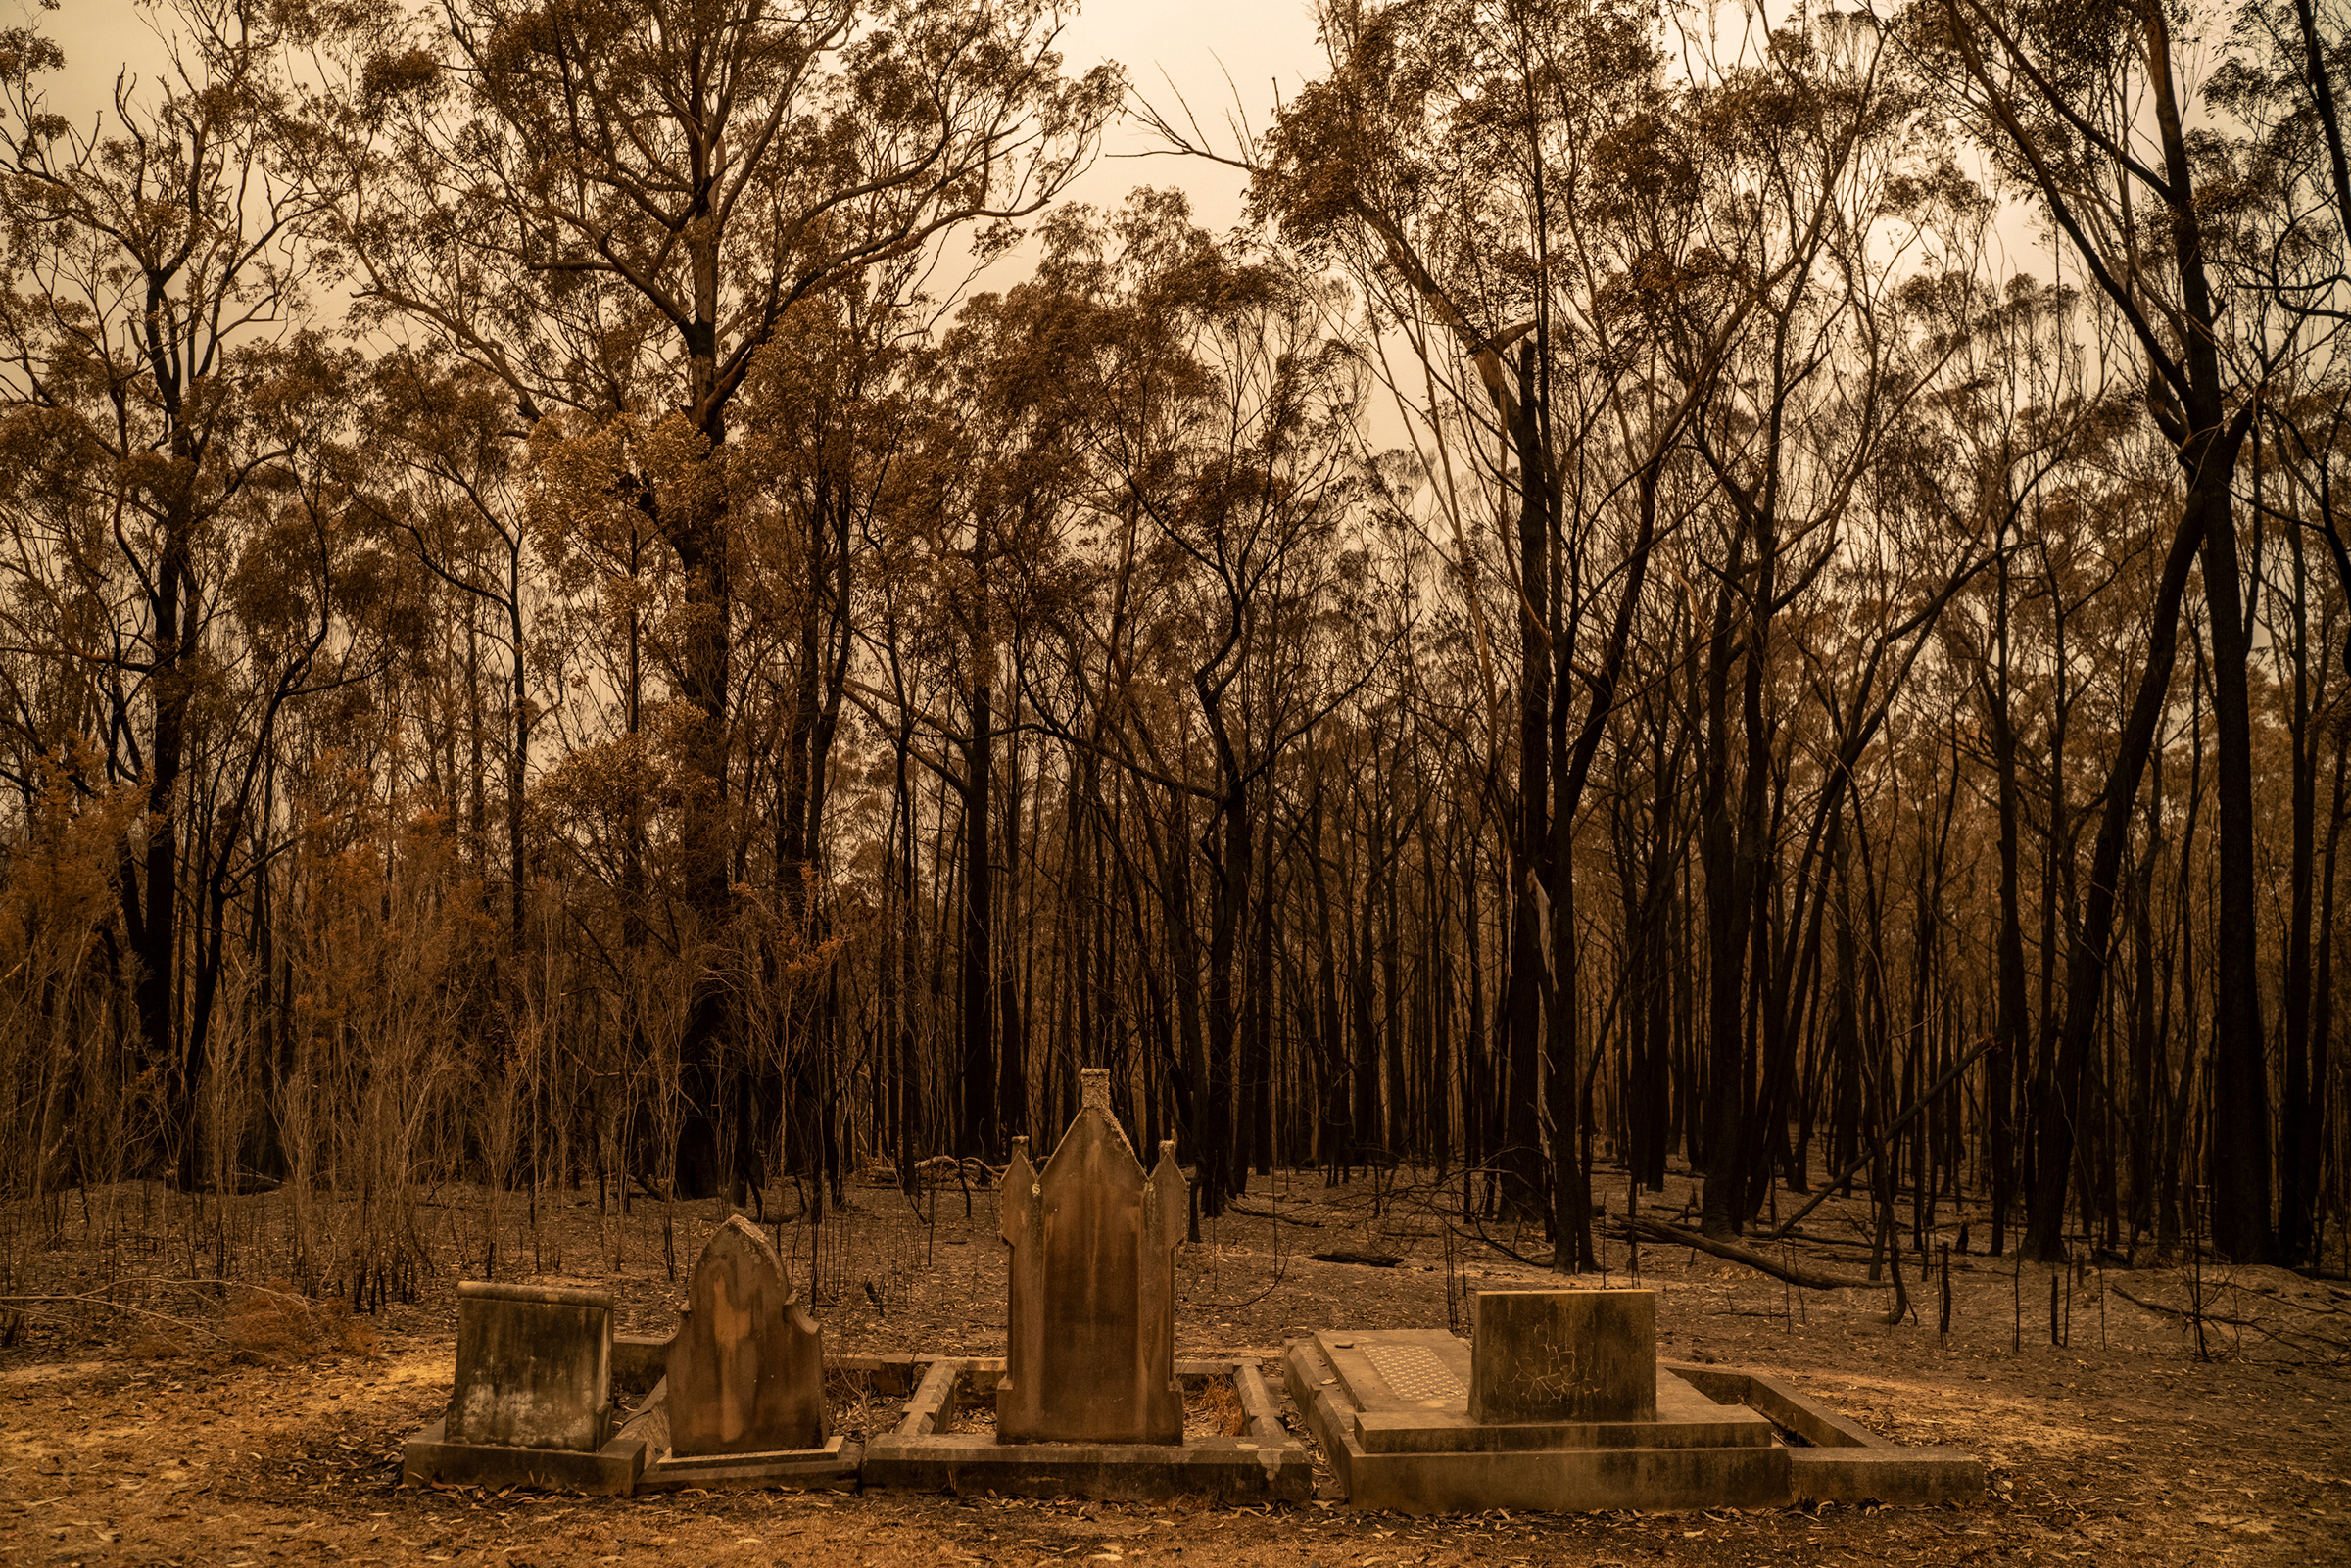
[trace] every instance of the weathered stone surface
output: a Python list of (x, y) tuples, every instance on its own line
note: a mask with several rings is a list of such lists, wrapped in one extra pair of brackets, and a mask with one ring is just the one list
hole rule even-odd
[(587, 1452), (600, 1449), (610, 1433), (611, 1301), (607, 1292), (468, 1281), (459, 1283), (459, 1320), (455, 1386), (444, 1437), (451, 1444)]
[(738, 1214), (714, 1233), (696, 1263), (682, 1323), (667, 1355), (669, 1424), (672, 1452), (683, 1457), (819, 1449), (828, 1439), (820, 1331), (808, 1314), (792, 1301), (789, 1274), (765, 1235)]
[(667, 1358), (675, 1332), (658, 1336), (614, 1334), (610, 1387), (616, 1399), (625, 1402), (645, 1397), (666, 1377)]
[(1040, 1173), (1030, 1164), (1025, 1139), (1016, 1139), (1005, 1182), (1001, 1235), (1013, 1247), (1008, 1275), (1008, 1371), (997, 1390), (997, 1441), (1008, 1443), (1180, 1444), (1183, 1396), (1173, 1374), (1174, 1251), (1182, 1237), (1188, 1188), (1169, 1141), (1148, 1178), (1109, 1108), (1107, 1071), (1082, 1071), (1082, 1105)]
[(1647, 1421), (1657, 1411), (1655, 1294), (1644, 1290), (1480, 1292), (1475, 1298), (1475, 1333), (1467, 1412), (1470, 1421), (1479, 1424)]

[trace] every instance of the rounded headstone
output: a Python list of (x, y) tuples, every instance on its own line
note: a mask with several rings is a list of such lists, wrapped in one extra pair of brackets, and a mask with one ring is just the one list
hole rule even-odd
[(672, 1452), (681, 1456), (814, 1449), (827, 1439), (820, 1330), (807, 1313), (792, 1302), (790, 1277), (765, 1234), (737, 1214), (713, 1235), (696, 1263), (685, 1315), (668, 1356), (668, 1415)]

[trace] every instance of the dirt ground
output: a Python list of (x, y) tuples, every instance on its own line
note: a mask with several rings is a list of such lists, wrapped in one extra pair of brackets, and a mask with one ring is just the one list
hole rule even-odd
[[(1317, 1501), (1297, 1508), (1224, 1509), (899, 1495), (692, 1494), (626, 1500), (398, 1487), (400, 1445), (443, 1408), (451, 1389), (455, 1278), (478, 1274), (504, 1220), (461, 1193), (445, 1196), (447, 1259), (413, 1302), (348, 1318), (247, 1291), (207, 1318), (164, 1294), (125, 1292), (125, 1260), (72, 1233), (20, 1268), (15, 1343), (0, 1351), (0, 1562), (29, 1564), (475, 1564), (572, 1568), (637, 1561), (750, 1564), (1127, 1563), (1360, 1568), (1419, 1563), (2345, 1563), (2351, 1555), (2351, 1288), (2273, 1269), (2049, 1270), (1979, 1255), (1952, 1257), (1950, 1332), (1942, 1335), (1940, 1278), (1907, 1273), (1914, 1316), (1889, 1327), (1886, 1289), (1804, 1292), (1685, 1248), (1607, 1242), (1608, 1281), (1656, 1289), (1661, 1354), (1775, 1373), (1898, 1442), (1961, 1446), (1986, 1459), (1992, 1495), (1980, 1506), (1407, 1519), (1350, 1512), (1324, 1470)], [(1275, 1392), (1283, 1339), (1316, 1326), (1441, 1326), (1463, 1290), (1551, 1278), (1448, 1226), (1429, 1193), (1367, 1178), (1334, 1188), (1302, 1171), (1253, 1181), (1246, 1214), (1228, 1214), (1178, 1255), (1178, 1354), (1227, 1350), (1262, 1355)], [(778, 1225), (800, 1279), (814, 1278), (828, 1351), (1002, 1353), (1003, 1259), (990, 1193), (945, 1189), (928, 1225), (893, 1188), (873, 1184), (822, 1229)], [(508, 1235), (499, 1255), (545, 1268), (512, 1276), (612, 1289), (624, 1332), (667, 1329), (694, 1255), (726, 1210), (643, 1204), (625, 1220), (584, 1197)], [(1845, 1274), (1862, 1273), (1858, 1207), (1837, 1200), (1813, 1214), (1789, 1259)], [(895, 1404), (840, 1404), (835, 1427), (860, 1437), (892, 1418)], [(1311, 1259), (1336, 1250), (1396, 1256), (1389, 1268)], [(1680, 1176), (1642, 1212), (1668, 1214), (1691, 1197)], [(141, 1311), (92, 1306), (101, 1287)], [(2205, 1358), (2185, 1307), (2201, 1301)]]

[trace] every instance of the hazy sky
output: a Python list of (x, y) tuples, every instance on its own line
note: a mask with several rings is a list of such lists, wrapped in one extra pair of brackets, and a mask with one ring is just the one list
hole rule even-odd
[[(1276, 77), (1286, 94), (1299, 81), (1320, 73), (1323, 63), (1308, 0), (1093, 0), (1069, 22), (1061, 48), (1073, 72), (1109, 59), (1125, 64), (1136, 90), (1173, 114), (1175, 90), (1182, 92), (1207, 128), (1220, 129), (1237, 91), (1253, 125), (1262, 130), (1273, 103)], [(31, 0), (0, 0), (0, 20), (36, 26), (61, 43), (68, 69), (51, 82), (51, 108), (80, 120), (101, 104), (121, 66), (152, 73), (162, 62), (154, 10), (133, 0), (63, 0), (58, 10), (42, 13)], [(1103, 159), (1074, 192), (1081, 199), (1110, 206), (1136, 183), (1180, 184), (1190, 192), (1202, 222), (1220, 230), (1239, 219), (1240, 178), (1195, 160), (1109, 156)], [(1116, 127), (1104, 147), (1108, 154), (1137, 154), (1151, 144), (1137, 126)]]

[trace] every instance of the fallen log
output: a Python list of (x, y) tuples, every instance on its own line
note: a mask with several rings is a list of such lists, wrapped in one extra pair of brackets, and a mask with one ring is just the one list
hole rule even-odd
[(1225, 1207), (1227, 1212), (1253, 1217), (1271, 1219), (1281, 1222), (1311, 1228), (1322, 1228), (1322, 1221), (1278, 1212), (1271, 1210), (1257, 1208), (1235, 1202), (1228, 1202)]
[(1871, 1281), (1860, 1277), (1829, 1273), (1782, 1260), (1746, 1245), (1716, 1240), (1644, 1215), (1614, 1216), (1609, 1225), (1619, 1237), (1689, 1247), (1748, 1266), (1788, 1283), (1808, 1289), (1892, 1289), (1892, 1281)]

